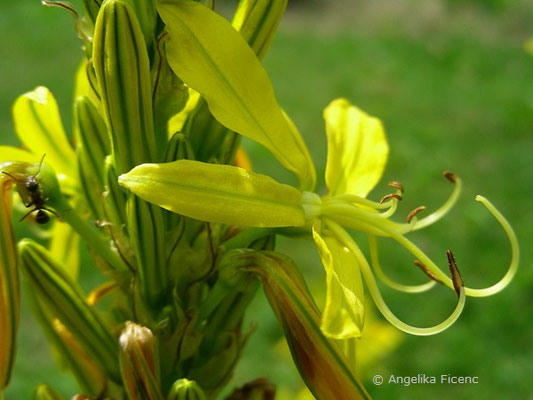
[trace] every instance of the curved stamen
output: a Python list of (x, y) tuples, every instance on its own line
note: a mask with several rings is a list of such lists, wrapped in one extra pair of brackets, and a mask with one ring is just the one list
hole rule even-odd
[(384, 209), (388, 208), (392, 206), (393, 200), (390, 200), (383, 203), (375, 202), (359, 196), (351, 194), (338, 194), (340, 195), (335, 195), (332, 199), (342, 200), (341, 201), (355, 204), (359, 204), (365, 206), (376, 209)]
[(457, 201), (461, 192), (462, 188), (462, 183), (461, 179), (451, 172), (445, 171), (443, 174), (444, 177), (454, 184), (453, 190), (449, 197), (442, 206), (435, 211), (429, 215), (417, 221), (413, 229), (414, 230), (418, 230), (426, 227), (436, 222), (446, 215), (453, 207)]
[[(411, 222), (408, 224), (394, 222), (382, 217), (382, 214), (365, 210), (353, 205), (335, 202), (328, 199), (322, 206), (322, 215), (341, 221), (342, 224), (353, 229), (357, 229), (356, 226), (361, 226), (359, 222), (365, 222), (374, 227), (376, 227), (384, 232), (393, 231), (400, 234), (404, 234), (412, 230), (416, 225), (416, 218), (413, 218)], [(382, 234), (378, 234), (378, 236), (388, 236)]]
[[(504, 230), (508, 238), (511, 248), (511, 260), (506, 273), (497, 283), (489, 287), (480, 289), (465, 287), (466, 295), (474, 297), (486, 297), (497, 293), (504, 289), (510, 282), (516, 273), (518, 267), (519, 257), (519, 247), (517, 237), (509, 223), (503, 216), (487, 199), (482, 196), (478, 195), (475, 199), (483, 204), (500, 224)], [(442, 271), (426, 254), (413, 243), (404, 236), (391, 229), (383, 225), (378, 229), (385, 229), (385, 235), (391, 237), (408, 250), (425, 265), (428, 270), (440, 281), (450, 288), (454, 288), (452, 280), (448, 277)]]
[(504, 289), (510, 282), (516, 273), (519, 262), (519, 246), (516, 234), (504, 216), (493, 206), (491, 202), (481, 195), (477, 195), (474, 200), (481, 202), (501, 225), (508, 237), (511, 248), (511, 261), (508, 269), (505, 275), (495, 284), (489, 287), (482, 289), (471, 289), (467, 288), (467, 294), (471, 296), (482, 297), (494, 294)]
[(378, 249), (376, 237), (373, 235), (368, 235), (371, 262), (374, 272), (383, 283), (395, 290), (407, 293), (419, 293), (424, 292), (434, 287), (438, 283), (434, 280), (431, 280), (423, 284), (417, 285), (407, 285), (399, 283), (393, 280), (385, 274), (383, 270), (379, 261)]
[[(347, 232), (340, 226), (334, 222), (327, 220), (326, 223), (332, 234), (349, 249), (357, 260), (370, 293), (376, 305), (384, 317), (392, 324), (402, 331), (415, 335), (425, 336), (440, 333), (452, 325), (459, 317), (464, 307), (466, 298), (464, 286), (457, 287), (459, 293), (457, 306), (448, 318), (442, 322), (432, 327), (425, 328), (415, 327), (407, 324), (396, 317), (388, 307), (384, 301), (378, 287), (367, 261), (362, 252)], [(453, 279), (457, 282), (459, 280)]]

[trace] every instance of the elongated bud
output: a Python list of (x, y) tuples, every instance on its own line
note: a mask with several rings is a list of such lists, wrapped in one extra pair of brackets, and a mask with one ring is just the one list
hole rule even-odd
[(64, 272), (65, 267), (60, 265), (45, 248), (27, 239), (20, 241), (18, 248), (20, 253), (21, 266), (38, 300), (44, 304), (64, 325), (87, 354), (90, 354), (94, 361), (117, 382), (119, 378), (117, 359), (117, 347), (116, 342), (103, 322), (93, 309), (85, 302), (85, 296), (75, 282)]
[(155, 33), (156, 29), (157, 17), (154, 0), (128, 0), (132, 6), (138, 19), (140, 27), (142, 31), (145, 41), (147, 47), (150, 54), (155, 42)]
[[(20, 297), (17, 258), (17, 252), (12, 224), (12, 190), (14, 182), (12, 177), (0, 172), (0, 233), (1, 237), (0, 244), (0, 394), (9, 383), (17, 348), (16, 340), (20, 310)], [(1, 164), (0, 169), (3, 172), (9, 168), (9, 164)]]
[(33, 400), (63, 400), (64, 398), (56, 391), (49, 386), (44, 384), (40, 384), (42, 385), (37, 386), (33, 396)]
[(128, 321), (125, 326), (122, 332), (119, 340), (120, 346), (120, 363), (122, 378), (125, 387), (130, 400), (141, 400), (148, 399), (152, 400), (163, 399), (160, 389), (159, 374), (159, 365), (154, 338), (152, 332), (147, 328)]
[(155, 317), (168, 291), (165, 239), (165, 222), (163, 216), (163, 210), (157, 206), (147, 203), (134, 195), (130, 195), (127, 204), (127, 216), (129, 236), (137, 261), (137, 267), (138, 278), (136, 283), (142, 299), (154, 312)]
[(118, 185), (118, 176), (117, 176), (113, 160), (111, 156), (108, 156), (105, 162), (105, 172), (104, 181), (106, 190), (104, 195), (105, 199), (105, 208), (106, 220), (119, 227), (126, 223), (126, 207), (127, 197), (125, 191)]
[(168, 142), (167, 147), (165, 151), (164, 161), (169, 162), (176, 161), (182, 159), (194, 159), (194, 155), (186, 136), (183, 133), (179, 132), (174, 134)]
[(93, 24), (95, 23), (102, 0), (83, 0), (82, 6), (84, 14), (89, 21)]
[(206, 396), (202, 390), (195, 381), (189, 380), (185, 378), (178, 380), (173, 384), (169, 393), (166, 400), (206, 400)]
[(233, 19), (232, 24), (241, 34), (260, 59), (262, 59), (272, 43), (280, 21), (285, 11), (287, 4), (287, 0), (241, 0), (239, 4)]
[(66, 365), (69, 371), (73, 374), (76, 381), (83, 391), (94, 395), (98, 395), (102, 393), (105, 388), (107, 379), (101, 368), (97, 365), (72, 334), (50, 309), (48, 308), (33, 295), (30, 295), (31, 303), (35, 315), (45, 335), (49, 342), (62, 365)]
[(97, 177), (99, 183), (103, 185), (104, 181), (104, 171), (105, 173), (104, 163), (107, 156), (111, 151), (109, 137), (105, 123), (99, 112), (87, 96), (77, 97), (74, 106), (74, 111), (80, 145), (83, 149), (87, 157), (88, 162), (84, 169), (91, 170), (93, 174)]
[(101, 99), (107, 125), (111, 135), (112, 151), (116, 168), (118, 174), (124, 173), (137, 165), (157, 158), (156, 142), (153, 125), (151, 79), (148, 55), (141, 28), (133, 10), (126, 0), (108, 0), (102, 5), (96, 22), (93, 53), (94, 67), (99, 84)]
[(262, 282), (265, 294), (282, 327), (294, 360), (304, 381), (309, 389), (317, 399), (367, 399), (368, 395), (359, 380), (354, 376), (337, 344), (324, 336), (320, 329), (320, 314), (300, 274), (290, 260), (276, 253), (266, 252), (249, 252), (242, 255), (248, 259), (249, 265), (245, 269), (256, 274)]
[[(95, 70), (99, 83), (102, 102), (108, 128), (111, 134), (112, 153), (116, 171), (119, 175), (144, 162), (157, 159), (163, 154), (163, 149), (158, 147), (153, 124), (151, 76), (148, 56), (141, 28), (133, 9), (126, 0), (108, 0), (103, 5), (98, 16), (95, 31), (93, 58)], [(165, 228), (162, 210), (155, 206), (149, 205), (130, 194), (127, 204), (127, 223), (132, 245), (138, 262), (138, 279), (136, 283), (140, 289), (141, 299), (156, 312), (166, 291)], [(165, 144), (167, 138), (165, 131)]]

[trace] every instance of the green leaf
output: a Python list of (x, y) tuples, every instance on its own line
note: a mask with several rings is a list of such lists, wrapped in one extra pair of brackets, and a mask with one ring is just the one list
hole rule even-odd
[(338, 340), (361, 337), (365, 314), (363, 288), (361, 274), (356, 260), (349, 250), (333, 238), (323, 237), (313, 228), (313, 237), (325, 270), (327, 287), (326, 302), (321, 323), (321, 330), (327, 336)]
[(208, 104), (211, 112), (216, 119), (229, 129), (258, 142), (268, 148), (280, 162), (284, 166), (299, 177), (302, 188), (311, 189), (314, 185), (316, 177), (311, 158), (298, 132), (291, 127), (278, 104), (269, 78), (253, 51), (239, 33), (223, 18), (198, 2), (178, 0), (180, 1), (159, 1), (158, 10), (165, 24), (170, 37), (167, 43), (167, 53), (169, 64), (176, 74), (188, 85), (201, 94)]
[(337, 99), (330, 103), (324, 112), (328, 145), (328, 152), (326, 170), (326, 183), (331, 195), (338, 194), (352, 194), (364, 197), (373, 189), (380, 179), (386, 164), (389, 149), (381, 121), (367, 114), (358, 108), (352, 105), (345, 99)]
[(119, 177), (119, 183), (144, 200), (154, 203), (165, 209), (193, 218), (204, 221), (246, 226), (267, 227), (300, 226), (305, 224), (304, 212), (301, 203), (301, 193), (293, 187), (279, 183), (266, 175), (256, 174), (234, 166), (210, 164), (187, 160), (180, 160), (175, 162), (160, 164), (144, 164)]
[(19, 138), (26, 148), (35, 154), (41, 156), (46, 153), (46, 162), (52, 166), (60, 179), (75, 180), (76, 172), (76, 160), (75, 153), (68, 140), (61, 121), (57, 103), (51, 92), (46, 87), (38, 87), (34, 90), (18, 97), (14, 104), (13, 114), (15, 129)]

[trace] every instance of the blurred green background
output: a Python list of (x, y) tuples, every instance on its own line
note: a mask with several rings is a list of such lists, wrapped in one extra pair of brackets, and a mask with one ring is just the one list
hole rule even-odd
[[(477, 193), (485, 195), (508, 217), (519, 237), (522, 251), (520, 269), (513, 283), (502, 293), (486, 299), (469, 299), (462, 317), (451, 329), (437, 336), (422, 338), (403, 335), (396, 349), (359, 372), (371, 394), (378, 399), (449, 398), (522, 399), (533, 398), (533, 264), (532, 260), (533, 220), (533, 56), (524, 51), (524, 42), (533, 35), (533, 3), (529, 1), (481, 0), (311, 0), (293, 0), (275, 42), (264, 63), (270, 74), (280, 101), (301, 129), (322, 177), (325, 163), (325, 138), (321, 111), (332, 99), (343, 96), (384, 122), (392, 151), (383, 182), (399, 179), (407, 189), (398, 214), (401, 218), (421, 203), (435, 209), (446, 197), (451, 187), (440, 177), (443, 170), (452, 170), (463, 178), (466, 188), (458, 205), (444, 221), (412, 236), (444, 269), (446, 249), (452, 249), (467, 285), (474, 287), (490, 286), (506, 271), (510, 250), (501, 229), (481, 205), (472, 200)], [(0, 133), (3, 143), (16, 144), (9, 110), (16, 96), (41, 84), (50, 88), (59, 100), (66, 128), (71, 124), (72, 75), (80, 59), (80, 42), (76, 39), (71, 16), (59, 10), (42, 7), (37, 0), (3, 1), (0, 14)], [(257, 327), (235, 376), (235, 385), (263, 375), (291, 391), (302, 385), (280, 344), (281, 332), (261, 293), (249, 311), (246, 324)], [(36, 383), (48, 382), (69, 396), (75, 392), (73, 381), (54, 364), (44, 339), (23, 299), (19, 352), (13, 380), (5, 399), (28, 399)], [(382, 286), (384, 297), (394, 312), (407, 323), (429, 326), (445, 318), (455, 305), (454, 295), (440, 287), (421, 295), (398, 294)], [(307, 276), (311, 287), (319, 296), (323, 289), (322, 267), (312, 244), (280, 239), (278, 249), (292, 256)], [(373, 374), (404, 376), (448, 374), (479, 377), (478, 385), (372, 385)], [(420, 282), (424, 279), (412, 265), (412, 256), (392, 243), (383, 241), (381, 248), (382, 263), (389, 274), (402, 282)], [(256, 168), (286, 182), (290, 178), (266, 151), (253, 143), (245, 142)], [(378, 199), (389, 191), (382, 182), (370, 197)], [(88, 267), (84, 266), (85, 287), (95, 278)], [(20, 226), (18, 235), (26, 235), (28, 226)]]

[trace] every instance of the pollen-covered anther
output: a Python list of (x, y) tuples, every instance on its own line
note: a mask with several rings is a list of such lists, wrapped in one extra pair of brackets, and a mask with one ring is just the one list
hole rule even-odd
[(453, 254), (450, 250), (447, 250), (446, 255), (447, 255), (448, 263), (450, 271), (452, 277), (452, 281), (456, 292), (459, 297), (461, 290), (462, 287), (464, 287), (464, 283), (460, 273), (457, 267)]
[(424, 206), (419, 206), (410, 212), (407, 217), (407, 222), (410, 223), (415, 216), (427, 208)]
[(392, 181), (388, 183), (388, 186), (392, 187), (399, 190), (399, 191), (403, 193), (404, 192), (404, 188), (402, 184), (400, 182), (396, 181)]
[(393, 199), (393, 198), (399, 201), (401, 201), (403, 197), (398, 194), (389, 194), (384, 196), (383, 196), (381, 200), (380, 199), (380, 204), (382, 204), (387, 201)]
[(427, 266), (418, 260), (414, 260), (413, 263), (418, 267), (431, 279), (437, 282), (442, 283), (444, 283), (439, 279), (431, 272)]
[(444, 171), (443, 174), (443, 176), (451, 182), (454, 183), (456, 183), (457, 177), (455, 173), (448, 171)]

